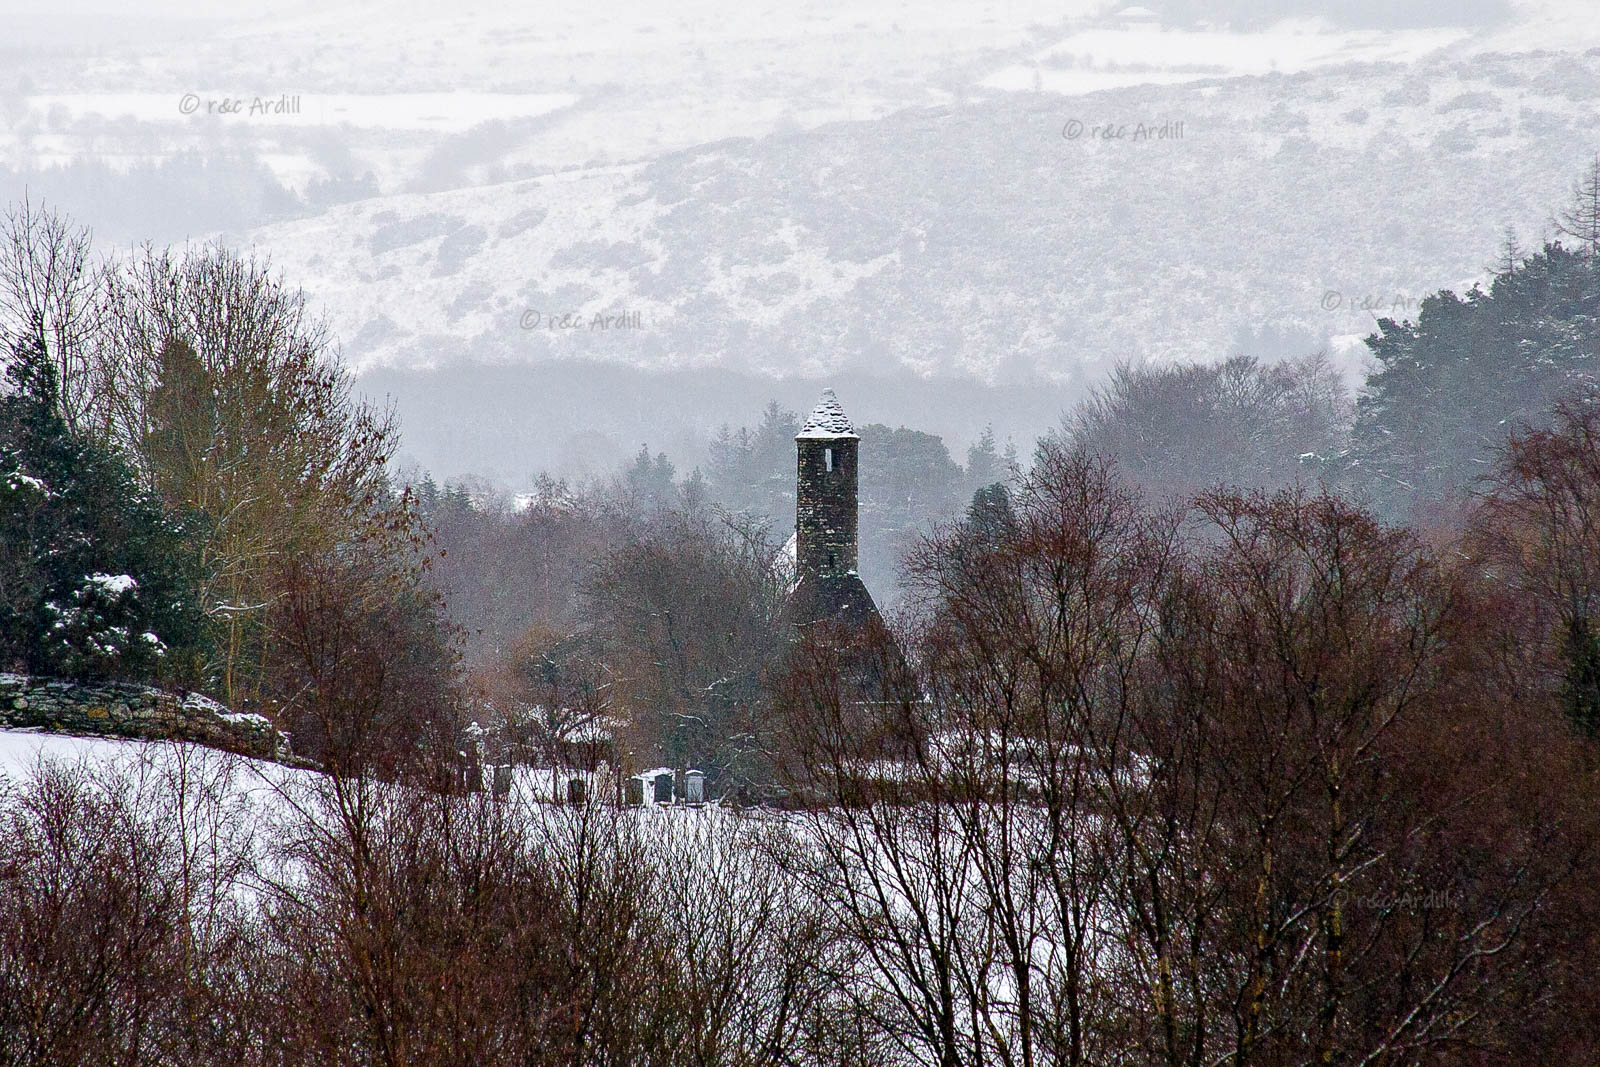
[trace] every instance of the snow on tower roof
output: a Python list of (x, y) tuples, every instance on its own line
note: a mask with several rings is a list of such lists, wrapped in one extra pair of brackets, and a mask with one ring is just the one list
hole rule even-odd
[(829, 388), (824, 390), (818, 403), (795, 439), (857, 439), (852, 426), (833, 390)]

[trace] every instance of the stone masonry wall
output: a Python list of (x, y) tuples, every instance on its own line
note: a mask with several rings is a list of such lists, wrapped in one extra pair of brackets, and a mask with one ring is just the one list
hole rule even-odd
[[(857, 463), (858, 441), (852, 438), (800, 439), (797, 452), (797, 562), (801, 577), (843, 576), (857, 570), (858, 478)], [(824, 456), (829, 448), (834, 454), (833, 470), (828, 471)]]
[(287, 738), (260, 715), (234, 712), (198, 693), (180, 695), (136, 684), (112, 682), (83, 683), (0, 672), (0, 728), (40, 728), (59, 732), (145, 739), (180, 739), (267, 759), (288, 759)]

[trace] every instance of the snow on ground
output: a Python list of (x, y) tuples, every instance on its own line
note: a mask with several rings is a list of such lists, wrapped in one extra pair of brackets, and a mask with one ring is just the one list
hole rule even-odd
[(67, 122), (93, 118), (159, 123), (201, 124), (209, 122), (237, 127), (280, 126), (319, 126), (412, 131), (459, 132), (483, 122), (525, 119), (548, 114), (576, 104), (581, 97), (571, 93), (500, 93), (465, 91), (425, 93), (401, 92), (380, 94), (261, 92), (237, 85), (205, 85), (174, 93), (135, 92), (43, 94), (26, 98), (25, 106), (47, 113), (56, 112)]
[[(1240, 31), (1160, 24), (1160, 15), (1105, 0), (909, 5), (902, 0), (685, 0), (665, 8), (648, 0), (607, 0), (566, 8), (487, 0), (456, 8), (421, 0), (273, 0), (228, 12), (195, 0), (153, 0), (140, 9), (176, 21), (102, 46), (61, 34), (52, 49), (22, 49), (16, 77), (0, 78), (0, 167), (87, 164), (55, 205), (115, 233), (112, 203), (144, 204), (168, 179), (149, 170), (242, 153), (308, 202), (276, 215), (249, 197), (220, 214), (226, 243), (255, 246), (327, 316), (355, 369), (574, 359), (669, 371), (725, 366), (775, 376), (861, 370), (996, 377), (1012, 366), (1079, 387), (1114, 362), (1225, 356), (1240, 328), (1269, 327), (1331, 350), (1355, 379), (1375, 316), (1357, 299), (1469, 286), (1508, 223), (1532, 246), (1592, 147), (1599, 23), (1592, 0), (1510, 0), (1510, 17), (1474, 28), (1350, 29), (1308, 19)], [(1181, 122), (1181, 139), (1152, 144), (1065, 137), (1063, 123), (1163, 122)], [(876, 165), (903, 241), (853, 243), (828, 223), (856, 214), (869, 231), (889, 215), (853, 182)], [(177, 233), (149, 234), (157, 214), (133, 212), (134, 240), (197, 238), (185, 207), (166, 216)], [(117, 8), (111, 0), (66, 0), (51, 17)], [(299, 110), (249, 115), (249, 104), (288, 96)], [(944, 161), (966, 143), (986, 172)], [(245, 115), (207, 113), (219, 99), (246, 100)], [(596, 314), (625, 316), (626, 328), (588, 329)], [(407, 428), (412, 441), (446, 433), (417, 420)], [(977, 135), (983, 124), (1014, 131), (1008, 144)], [(60, 196), (35, 175), (25, 180), (40, 197)], [(1008, 245), (988, 237), (1004, 226), (1019, 232)], [(585, 328), (549, 329), (570, 314)], [(1434, 210), (1470, 200), (1475, 213)], [(1219, 20), (1252, 4), (1218, 5)], [(420, 461), (465, 468), (421, 450)]]
[[(209, 771), (229, 773), (233, 789), (252, 803), (262, 802), (271, 807), (277, 806), (284, 788), (313, 781), (319, 776), (314, 771), (294, 769), (184, 742), (152, 742), (105, 737), (88, 737), (27, 730), (0, 730), (0, 778), (18, 782), (28, 779), (42, 763), (56, 763), (70, 767), (81, 766), (112, 771), (162, 770), (181, 757), (196, 759)], [(616, 778), (602, 767), (599, 773), (563, 769), (518, 767), (513, 776), (513, 790), (518, 799), (543, 805), (565, 800), (567, 782), (575, 777), (584, 781), (588, 796), (600, 801), (609, 801), (616, 790)], [(647, 774), (673, 773), (670, 768), (659, 768)], [(492, 785), (492, 773), (485, 773), (485, 789)], [(656, 806), (648, 798), (645, 807)]]
[[(648, 0), (602, 0), (572, 7), (484, 1), (464, 8), (417, 0), (330, 0), (274, 11), (249, 7), (220, 17), (213, 11), (155, 44), (145, 40), (75, 54), (71, 37), (58, 42), (49, 62), (27, 71), (21, 98), (6, 98), (13, 86), (0, 84), (0, 163), (121, 156), (131, 150), (155, 158), (186, 147), (194, 133), (224, 143), (267, 139), (299, 129), (358, 128), (393, 136), (297, 145), (294, 153), (314, 161), (351, 156), (355, 173), (373, 171), (387, 192), (399, 191), (434, 144), (417, 153), (417, 137), (499, 122), (516, 127), (500, 164), (519, 175), (592, 161), (628, 161), (733, 136), (758, 136), (778, 129), (873, 118), (907, 107), (949, 100), (969, 84), (973, 70), (1017, 49), (1037, 47), (1043, 28), (1100, 11), (1106, 0), (991, 2), (915, 9), (898, 0), (685, 0), (666, 9)], [(207, 100), (275, 100), (285, 95), (299, 99), (300, 113), (218, 118), (205, 114)], [(120, 115), (143, 121), (137, 147), (115, 145)], [(200, 106), (185, 125), (178, 105), (192, 93)], [(286, 158), (280, 165), (292, 176), (305, 168)]]
[(1510, 52), (1553, 50), (1581, 51), (1600, 46), (1600, 18), (1593, 0), (1510, 0), (1514, 15), (1506, 23), (1474, 38), (1467, 47), (1471, 51)]
[(983, 86), (1010, 91), (1040, 90), (1073, 95), (1143, 84), (1169, 84), (1208, 78), (1301, 72), (1346, 62), (1412, 62), (1469, 36), (1467, 30), (1450, 28), (1397, 31), (1344, 31), (1318, 20), (1290, 20), (1258, 33), (1167, 28), (1152, 20), (1079, 31), (1033, 54), (1026, 63), (1007, 66), (984, 79)]
[(137, 760), (141, 753), (152, 747), (147, 743), (106, 738), (81, 737), (20, 730), (0, 730), (0, 776), (16, 780), (28, 777), (41, 760), (73, 764), (84, 762), (105, 765), (117, 765)]
[(314, 773), (189, 743), (78, 736), (27, 730), (0, 730), (0, 780), (16, 784), (28, 780), (42, 764), (52, 764), (150, 781), (181, 773), (184, 781), (227, 781), (228, 790), (257, 816), (265, 817), (280, 809), (284, 789), (314, 778)]

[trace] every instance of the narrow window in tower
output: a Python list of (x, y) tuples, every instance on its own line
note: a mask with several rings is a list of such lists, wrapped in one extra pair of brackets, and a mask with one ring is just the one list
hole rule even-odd
[(833, 450), (830, 448), (825, 448), (824, 452), (825, 464), (825, 470), (831, 473), (833, 470)]

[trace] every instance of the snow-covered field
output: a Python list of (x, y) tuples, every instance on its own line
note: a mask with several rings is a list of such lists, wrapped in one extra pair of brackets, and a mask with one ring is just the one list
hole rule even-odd
[(1470, 36), (1466, 29), (1448, 28), (1396, 31), (1346, 31), (1317, 20), (1291, 20), (1261, 31), (1194, 30), (1163, 26), (1155, 18), (1146, 18), (1078, 31), (1028, 56), (1027, 61), (1000, 69), (983, 80), (983, 86), (1009, 91), (1042, 91), (1072, 96), (1142, 84), (1169, 84), (1208, 78), (1297, 73), (1340, 64), (1364, 62), (1413, 62)]
[[(361, 168), (380, 176), (386, 192), (397, 191), (414, 172), (419, 136), (538, 117), (559, 101), (569, 114), (526, 131), (497, 151), (497, 162), (515, 172), (533, 173), (597, 161), (632, 160), (733, 136), (758, 136), (780, 129), (878, 117), (905, 107), (952, 100), (994, 61), (1038, 43), (1041, 27), (1104, 9), (1104, 0), (943, 5), (929, 9), (892, 0), (854, 2), (695, 0), (669, 5), (620, 0), (566, 6), (491, 2), (451, 6), (412, 0), (334, 0), (320, 4), (255, 5), (228, 13), (166, 4), (179, 17), (154, 41), (94, 50), (75, 63), (43, 62), (10, 85), (0, 78), (0, 163), (36, 160), (44, 139), (53, 160), (97, 156), (111, 148), (103, 118), (128, 116), (151, 125), (139, 154), (154, 157), (186, 146), (185, 134), (248, 143), (290, 130), (343, 122), (392, 133), (349, 146)], [(301, 114), (204, 124), (208, 101), (283, 97), (300, 97)], [(173, 128), (189, 93), (202, 100), (188, 125)], [(273, 163), (296, 181), (304, 171), (293, 159)], [(324, 153), (313, 147), (289, 153), (315, 158)]]
[[(191, 765), (194, 781), (213, 775), (226, 782), (236, 798), (267, 813), (282, 807), (285, 797), (299, 797), (299, 788), (314, 783), (321, 777), (314, 771), (291, 768), (184, 742), (150, 742), (104, 737), (79, 736), (30, 730), (0, 729), (0, 779), (18, 783), (31, 778), (42, 765), (53, 764), (68, 768), (82, 768), (94, 774), (162, 775), (184, 761)], [(599, 773), (518, 766), (513, 774), (512, 797), (522, 802), (542, 806), (558, 805), (565, 797), (567, 781), (576, 778), (583, 780), (589, 797), (609, 803), (616, 789), (616, 778), (602, 768)], [(667, 809), (655, 804), (647, 790), (641, 815), (659, 817)], [(674, 806), (682, 816), (711, 810), (717, 806)], [(486, 792), (494, 779), (486, 772), (484, 784)]]
[(154, 742), (71, 735), (14, 729), (0, 731), (0, 778), (15, 784), (29, 780), (43, 765), (54, 764), (67, 769), (81, 769), (93, 776), (111, 775), (154, 782), (180, 772), (197, 789), (202, 781), (221, 785), (225, 792), (260, 816), (275, 810), (283, 791), (313, 778), (312, 772), (293, 769), (272, 762), (252, 759), (186, 742)]
[(19, 730), (0, 730), (0, 775), (14, 780), (28, 776), (42, 760), (75, 764), (81, 762), (113, 765), (138, 758), (141, 752), (153, 748), (150, 744), (106, 738), (93, 738)]

